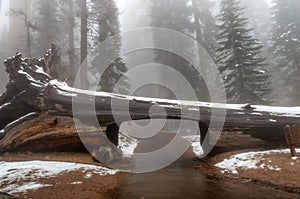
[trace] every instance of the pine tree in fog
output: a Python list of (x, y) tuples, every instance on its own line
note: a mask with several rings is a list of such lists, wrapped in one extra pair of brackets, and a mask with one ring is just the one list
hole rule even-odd
[(33, 33), (33, 43), (32, 47), (34, 56), (39, 57), (43, 56), (50, 47), (51, 43), (55, 44), (61, 57), (61, 66), (58, 71), (60, 78), (66, 80), (70, 83), (73, 83), (75, 74), (77, 69), (77, 65), (79, 65), (78, 54), (77, 56), (75, 50), (76, 40), (75, 29), (77, 21), (76, 12), (78, 13), (78, 6), (76, 5), (74, 0), (66, 0), (62, 1), (58, 0), (49, 1), (39, 0), (31, 0), (31, 17), (36, 27)]
[[(195, 25), (193, 21), (194, 15), (193, 8), (189, 0), (153, 0), (151, 10), (152, 26), (171, 29), (188, 35), (195, 38)], [(181, 57), (173, 54), (172, 53), (159, 50), (155, 50), (155, 62), (162, 64), (172, 67), (185, 77), (193, 88), (199, 100), (209, 100), (209, 96), (207, 88), (203, 80), (197, 70), (189, 63)], [(197, 53), (197, 49), (193, 49), (193, 46), (181, 46), (180, 41), (173, 41), (172, 45), (176, 48), (180, 49), (186, 56), (195, 57), (195, 53)], [(161, 79), (162, 77), (165, 81), (172, 82), (177, 87), (181, 87), (180, 82), (176, 81), (176, 79), (166, 79), (166, 74), (161, 74)], [(160, 43), (168, 40), (168, 38), (163, 38), (159, 35), (153, 34), (154, 42)], [(168, 96), (164, 96), (167, 98), (172, 98), (172, 93)], [(182, 88), (183, 92), (185, 88)]]
[(300, 19), (299, 15), (300, 5), (300, 0), (275, 0), (272, 9), (273, 13), (273, 17), (272, 42), (271, 52), (273, 56), (273, 65), (275, 66), (274, 71), (276, 71), (275, 81), (281, 85), (280, 90), (276, 91), (282, 95), (285, 99), (289, 99), (289, 105), (300, 105), (300, 96), (299, 92), (300, 88)]
[(67, 37), (66, 45), (64, 45), (65, 47), (65, 53), (68, 57), (69, 70), (69, 74), (68, 79), (70, 83), (73, 83), (75, 76), (77, 68), (76, 65), (77, 58), (75, 50), (75, 41), (76, 35), (75, 37), (76, 17), (76, 8), (74, 0), (63, 0), (65, 1), (61, 1), (59, 6), (61, 13), (60, 15), (62, 20), (60, 24), (64, 24), (65, 30)]
[(63, 28), (61, 23), (60, 25), (60, 18), (57, 4), (57, 0), (46, 1), (44, 0), (35, 0), (33, 6), (34, 10), (33, 15), (33, 19), (35, 19), (36, 29), (36, 33), (34, 38), (35, 44), (33, 48), (34, 50), (34, 55), (37, 56), (42, 56), (50, 46), (52, 42), (57, 43), (55, 44), (61, 43), (63, 36), (61, 35)]
[(238, 0), (222, 0), (220, 6), (220, 14), (218, 15), (219, 25), (218, 24), (219, 32), (217, 36), (218, 41), (217, 58), (220, 70), (224, 76), (224, 80), (228, 98), (230, 102), (239, 103), (247, 103), (263, 104), (267, 103), (267, 95), (270, 93), (268, 76), (264, 70), (265, 64), (265, 59), (260, 57), (262, 46), (251, 34), (252, 29), (248, 29), (248, 19), (243, 17), (243, 8), (241, 8)]
[(215, 38), (217, 31), (215, 20), (213, 16), (211, 11), (213, 6), (214, 5), (212, 1), (208, 0), (192, 0), (192, 5), (193, 9), (194, 19), (196, 38), (197, 42), (202, 45), (203, 48), (208, 52), (211, 57), (215, 58), (216, 43)]
[[(1, 48), (0, 51), (0, 61), (1, 59), (0, 68), (0, 72), (1, 76), (0, 81), (0, 94), (1, 96), (3, 92), (4, 93), (6, 85), (8, 81), (8, 76), (6, 75), (7, 73), (5, 71), (5, 67), (3, 63), (4, 60), (7, 59), (7, 51), (6, 53), (5, 48)], [(6, 39), (0, 39), (0, 47), (1, 45), (3, 47), (8, 46), (8, 40)], [(0, 33), (1, 38), (8, 38), (8, 32), (7, 34), (6, 30), (2, 30)]]
[[(105, 0), (101, 1), (97, 0), (91, 0), (91, 10), (89, 14), (89, 35), (91, 38), (93, 46), (97, 46), (101, 43), (107, 39), (120, 33), (119, 13), (115, 1), (111, 0)], [(129, 87), (127, 79), (124, 75), (127, 71), (126, 65), (124, 61), (121, 57), (118, 57), (113, 63), (112, 62), (102, 75), (99, 84), (99, 90), (109, 92), (115, 91), (123, 94), (127, 94)], [(119, 53), (121, 46), (121, 38), (119, 38), (106, 50), (112, 53)], [(119, 87), (115, 88), (115, 87), (118, 82)], [(105, 67), (104, 65), (100, 67)]]
[(253, 27), (253, 36), (261, 41), (264, 45), (268, 45), (269, 36), (271, 29), (271, 13), (270, 6), (267, 2), (266, 0), (241, 0), (241, 6), (246, 8), (244, 16), (249, 19), (249, 27)]
[(87, 64), (85, 64), (87, 60), (88, 52), (88, 17), (89, 13), (88, 11), (87, 0), (81, 0), (77, 1), (79, 2), (78, 4), (80, 8), (80, 61), (81, 65), (80, 74), (80, 80), (81, 88), (84, 89), (88, 89), (89, 85), (88, 76), (88, 71)]
[(11, 7), (8, 13), (10, 17), (9, 24), (10, 22), (9, 35), (10, 39), (8, 49), (9, 53), (16, 53), (14, 52), (9, 52), (12, 51), (19, 51), (23, 53), (27, 56), (32, 56), (32, 34), (36, 29), (36, 27), (31, 18), (30, 9), (31, 1), (27, 0), (17, 2), (15, 1), (10, 2), (11, 6)]

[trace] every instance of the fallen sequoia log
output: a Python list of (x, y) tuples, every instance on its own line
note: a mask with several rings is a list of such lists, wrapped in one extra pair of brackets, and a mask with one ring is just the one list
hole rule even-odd
[[(68, 149), (72, 151), (83, 148), (74, 125), (72, 103), (77, 100), (81, 108), (81, 115), (97, 114), (99, 123), (106, 128), (106, 133), (110, 141), (118, 146), (118, 133), (120, 123), (127, 121), (129, 117), (125, 117), (129, 108), (130, 119), (137, 120), (156, 118), (164, 118), (164, 114), (159, 111), (160, 109), (150, 116), (149, 111), (153, 105), (159, 108), (163, 108), (169, 119), (179, 119), (192, 120), (198, 122), (201, 132), (201, 143), (207, 134), (208, 126), (212, 120), (217, 121), (214, 125), (218, 124), (223, 125), (222, 118), (223, 115), (214, 114), (213, 110), (217, 110), (216, 113), (226, 113), (226, 117), (224, 127), (280, 129), (287, 125), (300, 124), (300, 107), (284, 107), (258, 106), (247, 104), (216, 104), (204, 102), (193, 102), (136, 97), (115, 94), (103, 92), (90, 92), (70, 87), (66, 84), (55, 79), (51, 76), (51, 59), (57, 59), (55, 54), (49, 56), (50, 50), (47, 57), (40, 59), (34, 59), (24, 58), (19, 54), (5, 61), (6, 70), (9, 74), (10, 80), (7, 86), (7, 91), (0, 98), (0, 130), (0, 151), (28, 150), (35, 151), (54, 151), (60, 149)], [(84, 131), (88, 133), (99, 132), (97, 128), (89, 125), (87, 121), (81, 121), (87, 124)], [(114, 120), (111, 104), (113, 100), (119, 118), (118, 125)], [(95, 101), (95, 113), (89, 111), (91, 98)], [(90, 137), (89, 141), (101, 143), (101, 139), (97, 141)], [(50, 70), (50, 74), (44, 72)]]

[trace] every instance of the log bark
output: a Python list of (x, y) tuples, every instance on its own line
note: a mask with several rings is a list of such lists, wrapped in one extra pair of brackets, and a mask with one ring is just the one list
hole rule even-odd
[[(45, 152), (60, 151), (69, 152), (84, 151), (86, 150), (79, 137), (77, 133), (84, 133), (82, 132), (78, 132), (74, 125), (73, 119), (69, 117), (55, 116), (44, 115), (40, 115), (32, 119), (24, 121), (18, 124), (13, 126), (9, 129), (9, 133), (6, 134), (5, 139), (2, 139), (0, 143), (1, 149), (2, 152), (13, 151), (11, 152), (20, 151)], [(88, 126), (85, 127), (83, 132), (89, 135), (85, 138), (85, 142), (96, 149), (99, 144), (105, 145), (105, 139), (101, 139), (99, 136), (99, 129)]]
[[(47, 65), (56, 64), (57, 67), (58, 54), (51, 54), (43, 59), (35, 59), (23, 58), (21, 54), (17, 55), (5, 61), (6, 70), (9, 74), (10, 80), (7, 86), (7, 92), (0, 97), (0, 129), (4, 129), (0, 132), (0, 151), (4, 151), (33, 148), (35, 145), (37, 150), (46, 150), (44, 146), (48, 146), (48, 150), (63, 148), (69, 148), (73, 150), (81, 147), (73, 122), (71, 122), (73, 116), (72, 107), (72, 100), (89, 99), (80, 102), (81, 114), (86, 115), (95, 114), (87, 110), (91, 99), (95, 97), (95, 111), (101, 125), (108, 126), (111, 131), (108, 136), (113, 143), (117, 144), (117, 135), (118, 127), (110, 126), (115, 124), (111, 107), (112, 99), (117, 108), (121, 121), (124, 122), (128, 120), (125, 116), (128, 108), (125, 104), (129, 104), (129, 110), (132, 120), (150, 119), (149, 110), (154, 105), (158, 107), (164, 108), (169, 119), (184, 119), (199, 122), (202, 138), (205, 136), (207, 128), (212, 118), (216, 121), (221, 120), (219, 115), (213, 114), (212, 110), (226, 111), (226, 118), (224, 127), (255, 128), (273, 128), (281, 129), (287, 125), (295, 125), (300, 124), (300, 107), (282, 107), (260, 106), (245, 104), (215, 104), (204, 102), (188, 102), (180, 101), (127, 96), (103, 92), (94, 93), (72, 88), (62, 84), (51, 75), (45, 73)], [(56, 118), (62, 122), (61, 127), (63, 131), (55, 129), (56, 126), (51, 126), (51, 121)], [(151, 118), (162, 118), (165, 116), (158, 111), (151, 115)], [(40, 127), (35, 131), (27, 131), (31, 128), (39, 121)], [(98, 131), (93, 128), (92, 132)], [(53, 50), (47, 53), (54, 53)], [(15, 121), (21, 118), (17, 123)]]

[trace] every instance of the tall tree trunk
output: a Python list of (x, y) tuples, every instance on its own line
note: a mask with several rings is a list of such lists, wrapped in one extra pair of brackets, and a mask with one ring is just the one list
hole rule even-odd
[(85, 0), (81, 0), (81, 5), (80, 3), (81, 9), (81, 88), (83, 89), (87, 89), (88, 85), (87, 76), (87, 64), (86, 60), (87, 56), (87, 30), (88, 32), (87, 25), (88, 14), (87, 7), (87, 1)]
[[(194, 25), (196, 33), (196, 39), (197, 43), (203, 47), (204, 43), (204, 42), (201, 25), (200, 22), (200, 8), (199, 1), (201, 0), (192, 0), (192, 4), (194, 19)], [(203, 64), (203, 59), (201, 59), (202, 50), (201, 49), (198, 45), (198, 52), (199, 66), (202, 67), (204, 63)], [(203, 96), (206, 96), (209, 100), (210, 96), (209, 91), (205, 89), (202, 88)], [(203, 77), (208, 77), (208, 75), (207, 71), (203, 70), (202, 71), (201, 75), (203, 79)]]
[(28, 4), (27, 0), (24, 1), (25, 5), (24, 18), (26, 26), (27, 36), (27, 51), (29, 58), (31, 55), (31, 45), (30, 30), (30, 22), (28, 16)]
[(200, 22), (199, 5), (199, 0), (192, 0), (192, 4), (194, 17), (194, 23), (196, 34), (196, 39), (198, 43), (202, 45), (203, 42), (202, 35), (201, 27)]
[[(203, 37), (202, 30), (200, 22), (199, 0), (192, 0), (192, 4), (194, 19), (194, 25), (196, 33), (196, 38), (198, 45), (204, 46), (203, 45)], [(199, 65), (202, 66), (202, 61), (204, 61), (200, 58), (201, 56), (201, 50), (199, 46), (198, 48), (198, 53)], [(206, 76), (208, 74), (201, 74), (202, 76)], [(204, 72), (206, 71), (201, 71)]]
[(74, 48), (75, 50), (74, 43), (74, 28), (75, 24), (74, 17), (74, 4), (73, 0), (69, 0), (69, 35), (69, 60), (70, 66), (69, 70), (70, 70), (69, 74), (69, 78), (72, 83), (74, 81), (75, 73), (75, 55)]

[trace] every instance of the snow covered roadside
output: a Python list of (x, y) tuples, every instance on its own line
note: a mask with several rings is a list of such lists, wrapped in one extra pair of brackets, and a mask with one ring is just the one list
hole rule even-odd
[(27, 161), (25, 162), (0, 162), (0, 185), (6, 185), (4, 188), (0, 189), (0, 192), (5, 192), (10, 194), (19, 193), (23, 193), (29, 190), (32, 190), (48, 186), (53, 186), (50, 184), (42, 184), (38, 182), (40, 178), (51, 178), (56, 177), (62, 174), (69, 173), (73, 171), (82, 171), (83, 175), (91, 177), (93, 175), (98, 175), (102, 176), (109, 175), (115, 175), (118, 171), (99, 166), (90, 165), (86, 164), (81, 164), (64, 162), (44, 161)]
[[(127, 135), (120, 134), (119, 137), (119, 147), (122, 151), (123, 153), (123, 157), (127, 158), (131, 158), (134, 154), (135, 153), (135, 149), (137, 148), (140, 141), (140, 140), (134, 138)], [(204, 154), (203, 153), (202, 147), (200, 143), (200, 135), (196, 135), (194, 136), (183, 136), (183, 140), (184, 139), (188, 140), (191, 144), (192, 151), (194, 152), (195, 156), (200, 157)]]
[[(278, 154), (286, 154), (290, 153), (290, 149), (286, 149), (284, 150), (272, 150), (266, 151), (250, 152), (242, 153), (235, 155), (231, 156), (227, 159), (225, 159), (221, 162), (220, 162), (214, 165), (219, 168), (220, 168), (222, 173), (235, 174), (239, 174), (238, 170), (240, 169), (244, 170), (253, 169), (266, 169), (279, 172), (283, 169), (279, 167), (279, 166), (275, 164), (270, 160), (266, 160), (265, 156), (269, 155)], [(293, 157), (292, 159), (291, 157), (291, 165), (295, 164), (294, 160), (295, 161), (299, 162), (297, 157)], [(296, 152), (299, 153), (300, 149), (297, 149)]]
[(118, 147), (122, 150), (123, 156), (123, 157), (127, 158), (131, 158), (134, 154), (136, 148), (137, 148), (139, 141), (139, 140), (134, 138), (127, 135), (124, 135), (120, 133), (119, 136), (119, 145)]
[(204, 154), (202, 147), (200, 143), (200, 135), (196, 135), (194, 136), (183, 136), (184, 139), (188, 140), (191, 144), (191, 146), (192, 150), (197, 157), (202, 157), (200, 156)]

